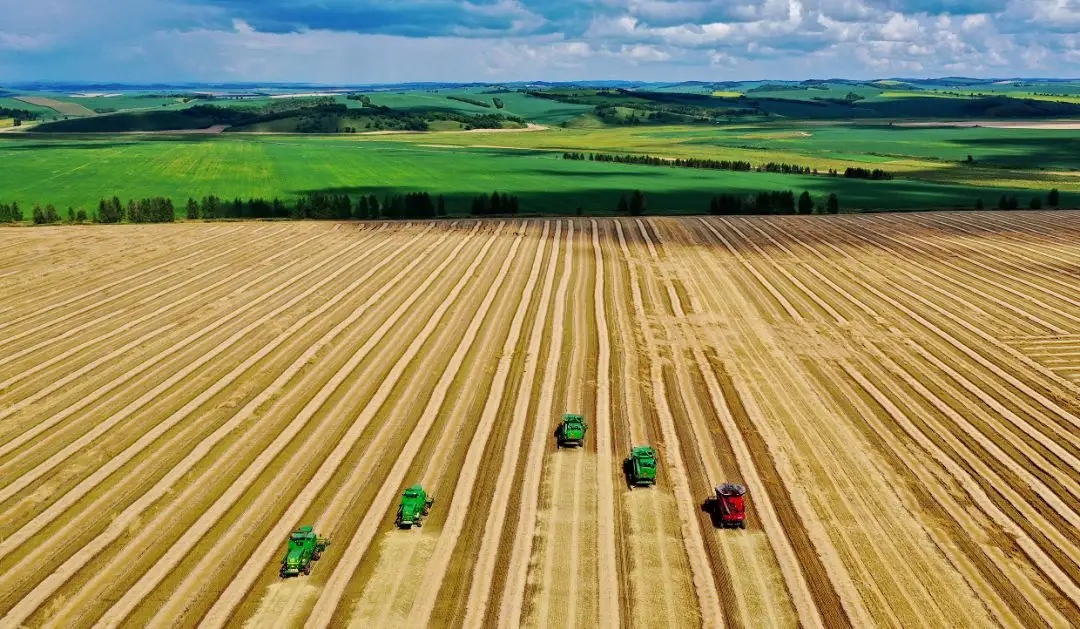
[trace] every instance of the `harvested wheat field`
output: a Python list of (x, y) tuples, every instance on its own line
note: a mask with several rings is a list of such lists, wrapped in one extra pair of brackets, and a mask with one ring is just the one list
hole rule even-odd
[[(266, 223), (0, 229), (0, 610), (2, 626), (470, 627), (1061, 627), (1080, 621), (1080, 213), (1056, 212), (834, 217), (585, 219), (378, 224)], [(310, 575), (284, 580), (277, 573), (289, 533), (303, 523), (333, 540)], [(747, 529), (718, 529), (701, 505), (714, 486), (728, 480), (749, 487)], [(393, 526), (402, 489), (418, 481), (436, 498), (424, 527), (405, 531)], [(630, 489), (621, 471), (630, 446), (649, 443), (660, 452), (657, 486)], [(590, 422), (584, 448), (558, 450), (552, 433), (563, 412), (581, 412)]]

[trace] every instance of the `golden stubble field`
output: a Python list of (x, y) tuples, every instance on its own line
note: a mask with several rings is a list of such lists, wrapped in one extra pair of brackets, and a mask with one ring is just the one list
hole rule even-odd
[[(590, 219), (389, 224), (252, 223), (0, 229), (0, 622), (1, 626), (496, 627), (906, 627), (1076, 626), (1080, 617), (1080, 213), (1058, 212), (839, 217)], [(310, 576), (282, 581), (276, 570), (290, 529), (308, 523), (334, 540)], [(746, 483), (752, 510), (747, 530), (716, 530), (700, 503), (722, 480)], [(660, 482), (655, 488), (629, 490), (620, 463), (633, 444), (653, 443), (661, 454)], [(437, 501), (423, 529), (395, 531), (392, 519), (400, 490), (421, 481)], [(552, 434), (559, 415), (583, 412), (591, 424), (585, 449), (558, 452)]]

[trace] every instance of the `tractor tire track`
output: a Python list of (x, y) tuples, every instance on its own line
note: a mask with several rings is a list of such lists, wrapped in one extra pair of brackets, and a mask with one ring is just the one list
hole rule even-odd
[[(503, 405), (515, 353), (523, 339), (525, 321), (530, 305), (536, 297), (536, 290), (541, 278), (549, 227), (546, 221), (534, 257), (530, 272), (494, 373), (493, 385), (480, 416), (478, 432), (472, 439), (462, 467), (462, 474), (455, 488), (447, 518), (430, 560), (424, 572), (424, 577), (419, 588), (420, 593), (438, 592), (449, 567), (471, 505), (477, 480), (476, 471), (481, 469), (481, 461)], [(429, 626), (437, 601), (436, 597), (420, 595), (415, 601), (406, 622), (411, 626)]]
[[(548, 313), (556, 308), (553, 298), (562, 242), (562, 221), (555, 221), (554, 236), (540, 299), (540, 305), (529, 341), (522, 376), (513, 411), (513, 418), (501, 464), (499, 476), (502, 480), (496, 487), (473, 573), (463, 625), (467, 628), (474, 629), (487, 625), (489, 605), (496, 583), (497, 562), (502, 539), (507, 536), (505, 526), (509, 508), (510, 494), (517, 478), (514, 472), (519, 466), (532, 400), (544, 334), (547, 330)], [(545, 223), (545, 237), (548, 231)]]
[[(684, 457), (673, 414), (667, 400), (666, 386), (662, 373), (659, 345), (649, 323), (642, 326), (649, 355), (648, 359), (653, 401), (659, 417), (664, 446), (660, 454), (669, 454), (663, 459), (669, 468), (672, 488), (675, 495), (684, 542), (691, 569), (696, 596), (700, 607), (702, 624), (707, 627), (720, 626), (727, 621), (722, 612), (715, 577), (709, 562), (701, 529), (694, 524), (696, 502), (690, 491), (690, 480), (683, 463)], [(632, 294), (637, 318), (641, 321), (648, 321), (635, 266), (631, 263), (630, 267)], [(616, 222), (617, 237), (623, 255), (629, 262), (632, 258), (621, 222)]]
[(554, 392), (565, 336), (563, 326), (565, 319), (567, 296), (573, 269), (574, 224), (568, 221), (563, 270), (555, 296), (553, 322), (556, 327), (550, 340), (536, 415), (536, 421), (526, 460), (520, 494), (520, 507), (501, 604), (498, 616), (498, 627), (520, 627), (525, 620), (523, 616), (530, 559), (533, 553), (542, 478), (541, 472), (545, 470), (544, 453), (550, 445), (550, 426), (555, 415)]
[[(390, 507), (404, 481), (407, 472), (434, 422), (446, 395), (469, 349), (479, 334), (479, 330), (507, 276), (521, 237), (515, 240), (513, 253), (507, 257), (465, 332), (425, 409), (368, 512), (368, 516), (357, 530), (316, 602), (314, 609), (305, 626), (326, 627), (341, 601), (341, 595), (371, 542), (383, 517)], [(495, 241), (497, 233), (492, 235), (474, 259), (472, 264), (414, 343), (406, 352), (398, 363), (403, 370), (419, 351), (423, 343), (433, 332), (451, 305), (473, 277)], [(228, 589), (204, 621), (211, 626), (220, 626), (220, 622), (226, 619), (230, 599)], [(280, 535), (275, 538), (267, 538), (259, 550), (268, 549), (264, 556), (269, 556), (280, 543)], [(332, 455), (328, 463), (339, 464), (351, 444), (343, 440), (341, 455), (337, 459)], [(285, 522), (280, 522), (276, 530), (283, 530)]]

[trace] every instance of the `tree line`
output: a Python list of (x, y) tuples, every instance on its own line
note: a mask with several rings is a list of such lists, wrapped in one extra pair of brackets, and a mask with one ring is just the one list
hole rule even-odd
[[(721, 160), (698, 158), (667, 158), (649, 155), (637, 155), (631, 154), (621, 155), (575, 152), (563, 152), (563, 159), (575, 161), (588, 161), (636, 165), (661, 166), (730, 171), (735, 172), (761, 172), (777, 174), (810, 175), (819, 175), (818, 169), (794, 164), (771, 162), (755, 166), (748, 161), (736, 160)], [(879, 181), (893, 179), (893, 174), (880, 169), (848, 168), (841, 174), (846, 178), (855, 178)], [(840, 172), (830, 168), (825, 174), (834, 177), (841, 176)]]
[(9, 204), (0, 203), (0, 223), (10, 223), (21, 222), (24, 220), (22, 211), (17, 202)]
[(23, 109), (0, 107), (0, 118), (11, 118), (18, 123), (34, 120), (38, 118), (38, 114), (32, 111)]
[[(726, 194), (715, 195), (710, 199), (709, 214), (716, 215), (748, 215), (839, 214), (840, 204), (837, 194), (831, 194), (816, 203), (809, 192), (803, 192), (797, 199), (792, 191), (765, 191), (750, 195)], [(646, 214), (648, 206), (645, 194), (638, 189), (628, 194), (621, 194), (615, 212), (620, 215), (639, 216)]]
[(709, 213), (715, 215), (751, 215), (770, 214), (783, 215), (838, 214), (840, 210), (839, 198), (834, 192), (816, 203), (808, 191), (804, 191), (797, 199), (792, 191), (774, 191), (772, 192), (762, 192), (752, 195), (721, 194), (711, 198)]
[[(999, 199), (996, 209), (1003, 210), (1017, 210), (1021, 208), (1021, 204), (1019, 198), (1015, 195), (1003, 194)], [(1051, 189), (1047, 195), (1045, 201), (1045, 207), (1052, 208), (1060, 208), (1060, 194), (1058, 189)], [(1041, 196), (1032, 196), (1027, 205), (1027, 209), (1036, 210), (1040, 210), (1044, 208), (1044, 201)], [(975, 209), (980, 210), (985, 208), (982, 198), (976, 200)]]
[(485, 108), (490, 108), (493, 106), (485, 101), (468, 97), (455, 95), (448, 95), (445, 97), (449, 100), (466, 103)]
[[(301, 196), (290, 206), (278, 198), (270, 199), (256, 198), (224, 200), (212, 194), (199, 200), (190, 197), (183, 208), (187, 220), (244, 219), (345, 220), (423, 220), (448, 216), (447, 203), (443, 195), (434, 196), (426, 192), (384, 195), (381, 199), (375, 195), (360, 195), (355, 199), (344, 193), (313, 192)], [(793, 191), (765, 191), (752, 194), (723, 193), (711, 197), (708, 212), (714, 215), (783, 215), (838, 214), (841, 208), (838, 196), (834, 192), (817, 200), (806, 190), (796, 197)], [(96, 210), (89, 214), (85, 209), (68, 208), (65, 219), (69, 223), (157, 223), (175, 221), (175, 206), (169, 197), (155, 197), (129, 201), (125, 204), (116, 196), (109, 199), (101, 199)], [(495, 192), (474, 197), (469, 206), (471, 216), (512, 216), (519, 213), (519, 198), (512, 194)], [(620, 195), (614, 211), (620, 215), (638, 216), (646, 214), (648, 209), (645, 192), (636, 190)], [(50, 224), (66, 221), (54, 205), (35, 204), (29, 215), (34, 224)], [(1033, 196), (1026, 208), (1035, 210), (1060, 207), (1060, 192), (1054, 188), (1044, 198)], [(0, 223), (24, 222), (24, 210), (16, 203), (0, 203)], [(1016, 194), (1003, 194), (996, 207), (1000, 210), (1018, 210), (1022, 206)], [(985, 210), (982, 199), (977, 199), (974, 209)], [(579, 207), (576, 214), (581, 215), (584, 211)]]
[(881, 169), (876, 169), (854, 168), (850, 167), (845, 170), (844, 175), (845, 178), (854, 178), (872, 180), (876, 181), (881, 180), (891, 180), (894, 178), (892, 174)]
[(627, 164), (634, 165), (660, 166), (745, 172), (761, 172), (785, 174), (818, 175), (817, 169), (792, 164), (772, 162), (755, 166), (748, 161), (730, 160), (719, 160), (699, 158), (666, 158), (649, 155), (618, 155), (595, 153), (565, 152), (563, 158), (569, 160)]
[(517, 215), (519, 208), (519, 202), (517, 197), (509, 194), (495, 192), (490, 195), (483, 194), (474, 198), (470, 207), (471, 214), (475, 216), (510, 215)]

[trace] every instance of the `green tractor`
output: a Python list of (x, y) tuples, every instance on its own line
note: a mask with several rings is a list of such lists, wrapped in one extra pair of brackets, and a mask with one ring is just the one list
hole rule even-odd
[(414, 525), (418, 527), (422, 526), (423, 518), (428, 515), (434, 499), (427, 494), (420, 484), (416, 484), (409, 488), (403, 493), (396, 517), (396, 524), (399, 528), (410, 529)]
[(633, 448), (629, 456), (624, 463), (624, 471), (631, 486), (644, 486), (655, 485), (657, 469), (657, 453), (651, 446), (638, 446)]
[(313, 561), (317, 561), (330, 543), (329, 539), (316, 535), (312, 526), (300, 526), (289, 538), (286, 553), (281, 562), (280, 576), (284, 578), (301, 574), (310, 575)]
[(585, 437), (587, 429), (587, 424), (583, 416), (574, 414), (565, 414), (556, 432), (558, 447), (580, 447), (584, 445)]

